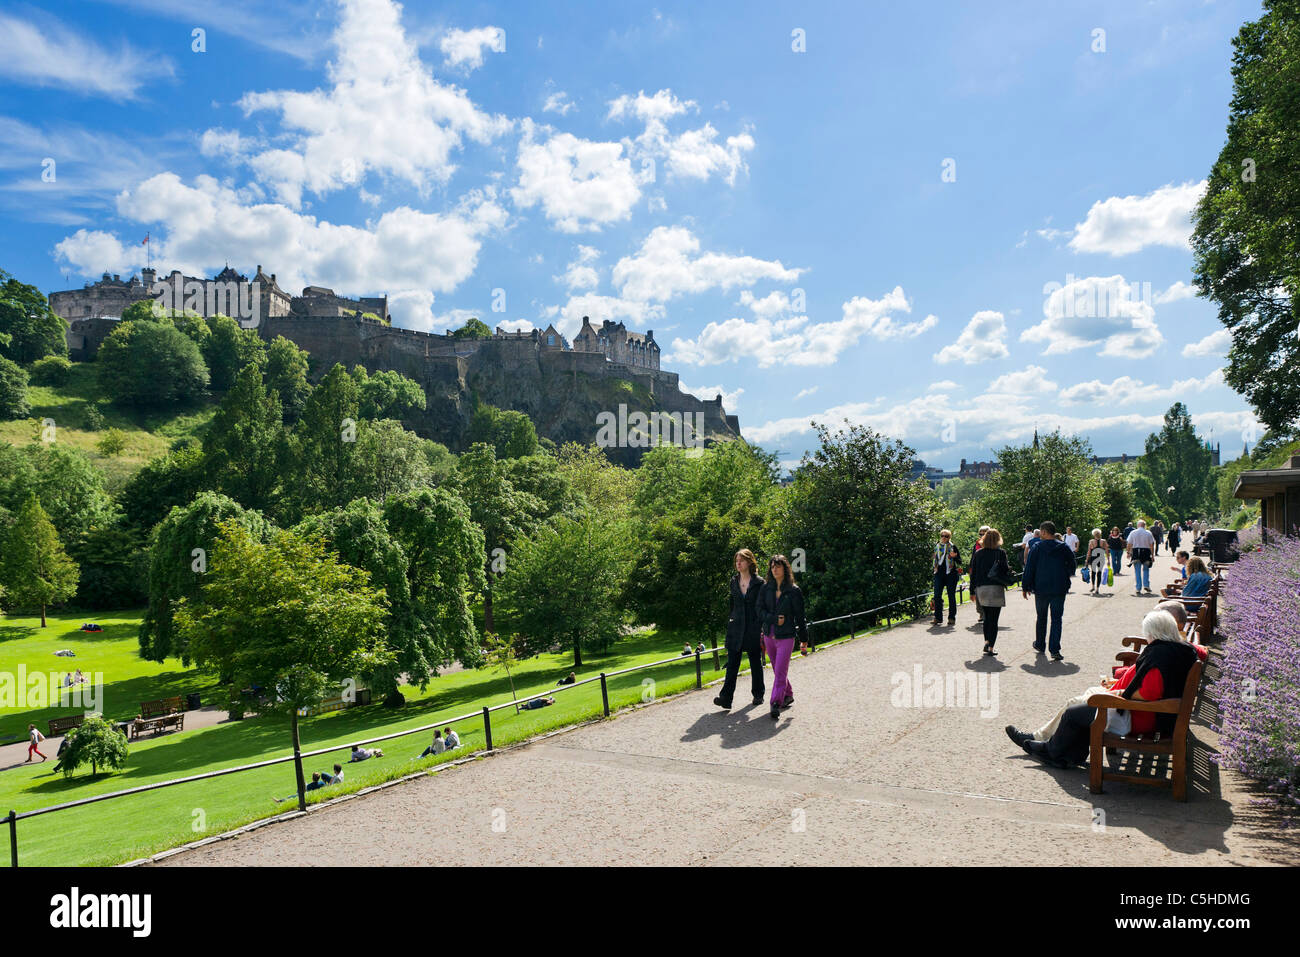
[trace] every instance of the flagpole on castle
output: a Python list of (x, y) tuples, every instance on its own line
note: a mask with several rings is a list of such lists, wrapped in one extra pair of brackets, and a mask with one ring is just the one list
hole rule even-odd
[(148, 232), (141, 244), (146, 246), (147, 256), (147, 266), (152, 269), (151, 244), (150, 234)]

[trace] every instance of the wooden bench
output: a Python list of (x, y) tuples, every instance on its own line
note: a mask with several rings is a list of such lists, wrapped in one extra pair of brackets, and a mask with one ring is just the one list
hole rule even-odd
[(79, 714), (50, 719), (48, 720), (49, 737), (55, 737), (63, 735), (70, 731), (79, 727), (84, 723), (85, 718), (84, 714)]
[[(1204, 668), (1203, 663), (1198, 660), (1189, 671), (1181, 696), (1153, 701), (1132, 700), (1111, 693), (1093, 694), (1087, 703), (1098, 710), (1091, 729), (1089, 768), (1090, 792), (1102, 794), (1103, 782), (1109, 780), (1123, 780), (1155, 787), (1172, 787), (1174, 798), (1179, 801), (1187, 801), (1187, 732)], [(1106, 732), (1107, 714), (1112, 709), (1176, 715), (1173, 733), (1164, 737), (1158, 732), (1122, 735)], [(1106, 766), (1106, 753), (1114, 751), (1123, 751), (1169, 755), (1172, 768), (1171, 778), (1109, 770)]]
[(145, 731), (150, 731), (155, 735), (165, 729), (183, 730), (184, 716), (181, 697), (176, 697), (155, 700), (141, 703), (139, 716), (130, 723), (131, 738), (137, 738)]

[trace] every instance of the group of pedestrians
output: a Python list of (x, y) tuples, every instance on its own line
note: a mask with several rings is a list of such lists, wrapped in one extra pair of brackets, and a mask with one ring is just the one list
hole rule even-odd
[(804, 599), (787, 557), (778, 554), (769, 559), (767, 579), (758, 574), (757, 559), (750, 549), (742, 549), (734, 555), (735, 572), (729, 586), (729, 617), (726, 634), (727, 661), (724, 683), (713, 704), (728, 711), (731, 707), (742, 662), (747, 657), (750, 667), (753, 705), (761, 705), (765, 699), (764, 654), (773, 663), (773, 684), (769, 705), (769, 715), (774, 721), (795, 702), (788, 674), (789, 664), (796, 639), (806, 655), (808, 638)]

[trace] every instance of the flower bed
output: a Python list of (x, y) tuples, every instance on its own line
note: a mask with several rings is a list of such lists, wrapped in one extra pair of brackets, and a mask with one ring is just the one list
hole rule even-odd
[(1300, 803), (1300, 540), (1269, 532), (1269, 543), (1240, 557), (1224, 586), (1222, 628), (1226, 638), (1221, 675), (1209, 692), (1221, 708), (1221, 764), (1256, 779), (1291, 802)]

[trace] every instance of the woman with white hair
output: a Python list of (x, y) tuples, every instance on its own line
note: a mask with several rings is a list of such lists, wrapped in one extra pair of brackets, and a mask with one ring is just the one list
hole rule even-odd
[[(1096, 717), (1096, 709), (1087, 704), (1088, 698), (1097, 693), (1120, 693), (1124, 698), (1150, 701), (1181, 695), (1188, 673), (1197, 660), (1205, 658), (1205, 648), (1188, 643), (1181, 634), (1173, 617), (1166, 611), (1156, 610), (1147, 614), (1142, 623), (1142, 632), (1148, 643), (1133, 665), (1116, 669), (1114, 677), (1070, 700), (1058, 715), (1036, 732), (1023, 732), (1010, 725), (1005, 729), (1008, 736), (1030, 755), (1052, 766), (1063, 768), (1086, 762), (1090, 746), (1091, 726)], [(1171, 734), (1175, 715), (1117, 710), (1108, 714), (1108, 729), (1118, 734), (1145, 733), (1156, 730)]]
[(1100, 529), (1094, 527), (1086, 552), (1086, 564), (1090, 571), (1090, 587), (1091, 594), (1096, 595), (1100, 594), (1100, 586), (1105, 581), (1106, 575), (1108, 547)]

